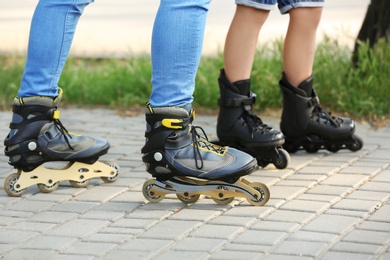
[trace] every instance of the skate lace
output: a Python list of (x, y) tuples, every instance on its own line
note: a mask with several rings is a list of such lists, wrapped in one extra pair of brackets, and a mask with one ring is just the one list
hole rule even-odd
[(55, 118), (53, 118), (53, 122), (56, 128), (60, 131), (64, 138), (66, 143), (67, 143), (68, 147), (72, 150), (74, 150), (74, 148), (72, 147), (68, 138), (72, 139), (72, 137), (70, 133), (67, 130), (59, 119)]
[(262, 134), (263, 134), (272, 130), (272, 127), (268, 126), (268, 125), (263, 123), (263, 121), (250, 110), (245, 110), (241, 116), (242, 117), (244, 121), (243, 125), (246, 125), (251, 135), (251, 138), (253, 138), (255, 132), (259, 132)]
[(338, 118), (337, 118), (333, 116), (332, 115), (330, 111), (329, 113), (326, 109), (322, 108), (319, 104), (317, 104), (314, 109), (312, 114), (317, 116), (317, 121), (318, 123), (321, 119), (325, 119), (325, 122), (329, 122), (335, 126), (338, 127), (340, 126), (340, 123), (338, 122)]
[[(197, 126), (193, 126), (190, 131), (192, 136), (192, 140), (195, 160), (195, 162), (197, 169), (202, 169), (204, 164), (202, 156), (200, 151), (205, 150), (214, 152), (218, 154), (223, 154), (225, 151), (225, 147), (218, 146), (209, 142), (209, 140), (205, 132), (201, 127)], [(201, 133), (197, 133), (199, 129)]]

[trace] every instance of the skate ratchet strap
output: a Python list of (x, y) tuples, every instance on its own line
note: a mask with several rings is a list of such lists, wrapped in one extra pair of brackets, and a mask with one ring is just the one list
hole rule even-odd
[(218, 102), (219, 105), (225, 107), (243, 107), (250, 106), (256, 102), (256, 94), (252, 92), (251, 92), (249, 97), (231, 98), (225, 99), (219, 99)]
[(318, 96), (315, 96), (311, 98), (308, 102), (308, 106), (310, 107), (314, 107), (319, 105), (320, 104), (320, 100), (319, 100)]

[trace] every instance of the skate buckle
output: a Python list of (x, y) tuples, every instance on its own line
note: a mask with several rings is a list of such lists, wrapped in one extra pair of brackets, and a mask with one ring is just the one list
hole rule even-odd
[(168, 128), (173, 129), (182, 129), (183, 127), (183, 120), (179, 119), (163, 119), (162, 121), (162, 125)]

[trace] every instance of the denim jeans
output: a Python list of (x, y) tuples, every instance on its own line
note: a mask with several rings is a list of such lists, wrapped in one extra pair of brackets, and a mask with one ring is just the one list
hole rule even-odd
[(31, 24), (26, 63), (19, 90), (18, 97), (37, 96), (57, 97), (58, 93), (58, 82), (68, 55), (74, 35), (77, 23), (84, 9), (92, 0), (40, 0), (35, 10)]
[[(153, 87), (150, 102), (152, 106), (183, 106), (192, 102), (195, 85), (195, 78), (201, 54), (206, 18), (209, 7), (210, 0), (161, 0), (159, 9), (154, 24), (152, 40), (152, 81)], [(17, 97), (36, 96), (43, 96), (54, 97), (58, 95), (58, 82), (69, 53), (77, 23), (85, 7), (94, 0), (40, 0), (36, 8), (31, 25), (26, 65)]]
[(324, 0), (235, 0), (236, 4), (248, 6), (264, 10), (273, 10), (275, 6), (276, 3), (278, 3), (278, 7), (281, 13), (283, 14), (287, 13), (290, 9), (294, 8), (305, 7), (323, 7), (324, 3)]

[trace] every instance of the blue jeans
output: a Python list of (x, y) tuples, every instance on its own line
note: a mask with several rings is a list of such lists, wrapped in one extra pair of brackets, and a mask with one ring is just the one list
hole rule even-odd
[[(153, 87), (150, 102), (152, 106), (183, 106), (192, 102), (195, 83), (195, 78), (201, 54), (207, 12), (211, 0), (161, 0), (160, 5), (155, 21), (152, 39), (152, 79)], [(40, 0), (36, 8), (31, 25), (26, 65), (17, 97), (40, 96), (56, 97), (58, 93), (58, 82), (69, 53), (77, 23), (85, 7), (94, 0)]]
[(266, 10), (273, 10), (276, 3), (278, 3), (278, 7), (281, 13), (284, 14), (286, 13), (293, 8), (304, 7), (323, 7), (324, 3), (324, 0), (236, 0), (236, 4), (241, 5), (252, 7), (259, 9)]

